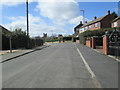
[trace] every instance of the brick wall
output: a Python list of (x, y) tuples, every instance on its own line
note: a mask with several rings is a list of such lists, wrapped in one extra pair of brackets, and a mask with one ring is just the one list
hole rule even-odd
[(80, 41), (78, 40), (76, 40), (76, 43), (80, 43)]
[(90, 47), (94, 49), (95, 49), (96, 45), (95, 47), (95, 43), (96, 37), (92, 37), (86, 40), (86, 46)]
[(86, 40), (86, 45), (87, 47), (91, 47), (91, 40)]

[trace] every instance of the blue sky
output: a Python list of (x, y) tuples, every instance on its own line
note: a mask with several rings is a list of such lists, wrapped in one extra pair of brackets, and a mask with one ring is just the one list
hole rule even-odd
[[(94, 15), (95, 16), (100, 17), (108, 13), (107, 12), (109, 9), (112, 13), (114, 10), (117, 14), (118, 3), (116, 2), (79, 2), (73, 1), (75, 2), (59, 2), (61, 3), (55, 2), (54, 3), (48, 2), (30, 2), (29, 5), (29, 9), (30, 27), (30, 36), (42, 36), (43, 33), (48, 33), (48, 35), (51, 35), (51, 30), (52, 30), (54, 34), (62, 34), (66, 35), (73, 34), (73, 29), (81, 20), (82, 22), (82, 12), (80, 12), (81, 9), (85, 11), (85, 17), (87, 21), (93, 20)], [(16, 2), (16, 3), (9, 2), (11, 3), (3, 3), (2, 8), (2, 22), (1, 24), (5, 27), (12, 30), (18, 27), (24, 29), (22, 30), (26, 30), (26, 11), (25, 4), (24, 2), (20, 3)]]

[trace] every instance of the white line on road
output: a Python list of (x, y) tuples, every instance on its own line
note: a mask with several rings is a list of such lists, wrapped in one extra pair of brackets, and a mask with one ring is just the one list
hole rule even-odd
[(102, 88), (102, 87), (98, 80), (97, 80), (95, 75), (94, 72), (93, 72), (88, 64), (80, 51), (77, 47), (75, 43), (75, 46), (77, 50), (83, 61), (85, 65), (85, 66), (91, 75), (93, 81), (97, 89), (98, 88)]

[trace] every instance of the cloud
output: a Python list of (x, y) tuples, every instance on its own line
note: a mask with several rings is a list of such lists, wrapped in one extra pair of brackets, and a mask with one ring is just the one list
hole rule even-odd
[[(78, 25), (80, 22), (81, 20), (83, 23), (83, 16), (79, 16), (70, 20), (69, 21), (70, 24), (73, 24)], [(89, 19), (85, 18), (85, 21), (91, 21)]]
[[(10, 6), (14, 6), (25, 3), (27, 1), (25, 0), (3, 0), (1, 1), (2, 5)], [(28, 0), (30, 4), (32, 2), (37, 2), (39, 0)]]
[[(79, 3), (74, 0), (65, 0), (67, 1), (63, 0), (65, 1), (62, 0), (58, 1), (60, 0), (55, 1), (57, 0), (51, 0), (47, 2), (46, 2), (42, 0), (40, 1), (42, 2), (38, 2), (38, 4), (35, 9), (35, 11), (39, 11), (40, 15), (43, 15), (41, 16), (46, 17), (51, 20), (56, 27), (60, 28), (60, 27), (64, 29), (65, 28), (70, 31), (67, 32), (69, 32), (73, 31), (73, 27), (70, 27), (71, 24), (75, 24), (74, 26), (78, 24), (79, 24), (80, 21), (82, 21), (82, 16), (78, 16), (80, 15), (80, 12)], [(88, 20), (87, 18), (86, 20)]]
[[(41, 35), (41, 37), (43, 33), (49, 33), (47, 34), (51, 35), (51, 31), (52, 29), (54, 33), (59, 34), (66, 34), (71, 32), (72, 34), (73, 27), (71, 27), (71, 25), (75, 25), (79, 24), (80, 21), (82, 21), (82, 16), (79, 16), (80, 12), (79, 6), (78, 2), (77, 2), (73, 0), (69, 0), (69, 3), (68, 0), (65, 1), (67, 2), (61, 2), (53, 0), (49, 0), (52, 2), (46, 2), (42, 0), (41, 1), (37, 3), (39, 4), (34, 9), (34, 10), (39, 12), (40, 16), (43, 15), (41, 16), (46, 17), (48, 18), (44, 20), (42, 19), (38, 16), (34, 16), (31, 14), (29, 14), (30, 28), (30, 35), (33, 36)], [(23, 28), (21, 29), (26, 30), (26, 20), (25, 16), (20, 16), (16, 17), (7, 17), (7, 19), (11, 20), (11, 23), (9, 24), (4, 25), (7, 26), (9, 29), (10, 27), (14, 29), (18, 27)], [(49, 19), (52, 24), (53, 25), (49, 25), (47, 22), (47, 19)], [(24, 2), (16, 2), (16, 5), (22, 3)], [(87, 18), (86, 20), (88, 20)]]
[[(53, 30), (53, 32), (57, 34), (62, 33), (60, 34), (65, 34), (68, 32), (63, 29), (59, 27), (59, 30), (57, 26), (52, 26), (46, 25), (48, 24), (44, 22), (44, 20), (37, 16), (32, 16), (34, 15), (29, 14), (29, 24), (30, 36), (34, 37), (35, 36), (42, 36), (44, 32), (45, 33), (49, 33), (47, 34), (51, 35), (51, 30)], [(17, 17), (7, 17), (7, 19), (11, 20), (11, 23), (4, 25), (3, 26), (7, 28), (9, 31), (10, 29), (13, 30), (17, 28), (23, 28), (21, 29), (25, 31), (26, 29), (26, 17), (24, 16), (19, 16)]]
[(55, 23), (64, 23), (69, 20), (78, 16), (80, 11), (79, 10), (79, 4), (73, 0), (69, 0), (69, 2), (59, 2), (52, 0), (50, 0), (54, 2), (39, 2), (36, 8), (38, 9), (41, 15), (50, 19)]

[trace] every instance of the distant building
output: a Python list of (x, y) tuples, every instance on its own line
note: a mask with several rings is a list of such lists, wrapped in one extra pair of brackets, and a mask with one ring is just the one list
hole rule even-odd
[(118, 17), (114, 19), (112, 23), (112, 27), (120, 27), (120, 16), (118, 16)]
[(114, 14), (116, 13), (112, 13), (112, 15), (109, 10), (108, 13), (108, 14), (104, 16), (98, 18), (95, 16), (93, 21), (91, 21), (87, 23), (87, 22), (82, 26), (80, 28), (80, 32), (83, 32), (87, 30), (93, 30), (105, 28), (111, 28), (111, 22), (115, 19), (115, 15)]

